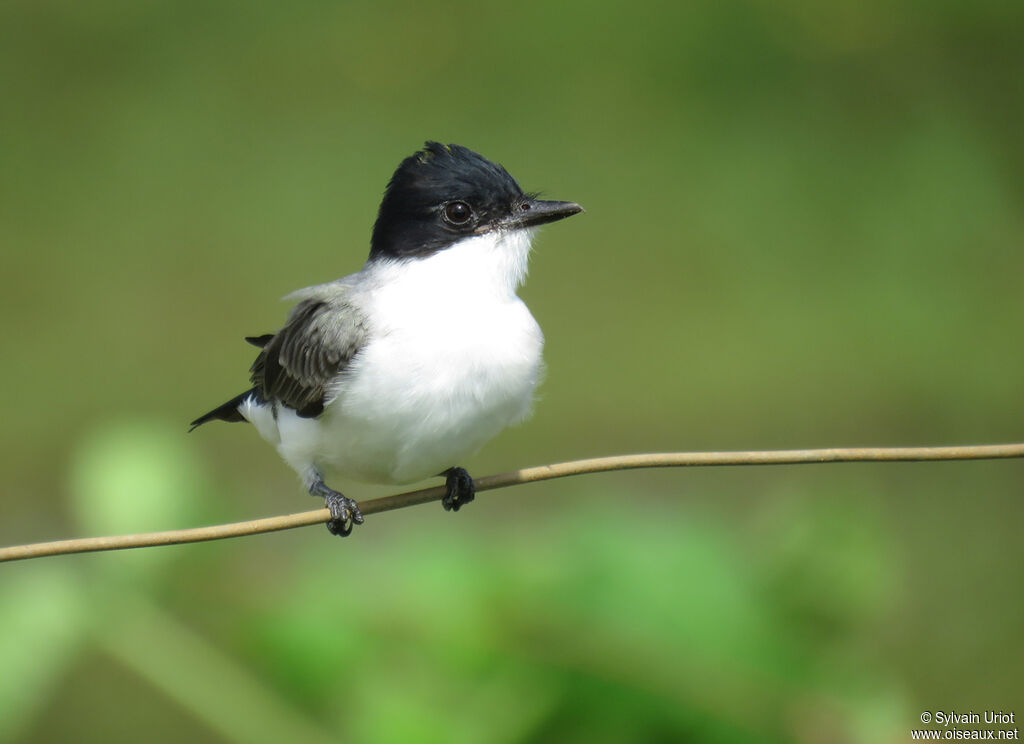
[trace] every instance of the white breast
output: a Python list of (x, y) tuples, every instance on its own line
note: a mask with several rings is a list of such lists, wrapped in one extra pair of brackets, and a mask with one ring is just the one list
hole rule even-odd
[(525, 273), (531, 235), (526, 230), (513, 233), (494, 233), (467, 240), (428, 258), (375, 266), (366, 270), (369, 289), (361, 302), (371, 321), (371, 341), (356, 358), (335, 399), (317, 422), (315, 465), (336, 469), (350, 477), (376, 482), (407, 483), (433, 476), (459, 463), (508, 425), (529, 415), (533, 392), (541, 377), (543, 336), (534, 318), (515, 292)]

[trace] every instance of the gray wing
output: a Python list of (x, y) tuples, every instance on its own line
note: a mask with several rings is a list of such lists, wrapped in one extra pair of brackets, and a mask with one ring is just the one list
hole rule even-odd
[(284, 328), (267, 340), (250, 370), (252, 382), (265, 400), (280, 402), (296, 411), (300, 416), (311, 418), (321, 414), (331, 395), (332, 384), (363, 346), (368, 334), (365, 318), (359, 310), (342, 297), (314, 297), (303, 300), (294, 307)]

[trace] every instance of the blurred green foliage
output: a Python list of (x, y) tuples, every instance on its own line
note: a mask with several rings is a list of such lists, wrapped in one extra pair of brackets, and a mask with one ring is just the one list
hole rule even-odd
[[(360, 267), (379, 196), (395, 164), (429, 138), (461, 143), (505, 164), (526, 188), (582, 203), (588, 212), (541, 235), (524, 295), (546, 332), (549, 373), (534, 417), (464, 464), (477, 474), (581, 456), (630, 451), (1017, 441), (1021, 440), (1024, 198), (1024, 5), (1007, 1), (869, 2), (463, 3), (14, 2), (0, 6), (0, 329), (6, 426), (0, 428), (4, 544), (90, 534), (164, 529), (313, 507), (288, 470), (248, 427), (223, 425), (185, 436), (185, 421), (242, 389), (252, 353), (240, 336), (276, 329), (287, 310), (273, 298)], [(48, 559), (0, 568), (0, 742), (117, 741), (613, 742), (905, 742), (922, 709), (1014, 709), (1024, 662), (1024, 549), (1020, 540), (1022, 462), (617, 473), (488, 493), (456, 518), (426, 506), (373, 518), (345, 543), (314, 529), (215, 544)], [(352, 483), (351, 496), (379, 493)]]

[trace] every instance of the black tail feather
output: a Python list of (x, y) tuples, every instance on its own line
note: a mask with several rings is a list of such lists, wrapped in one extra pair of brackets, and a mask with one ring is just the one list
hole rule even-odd
[(218, 420), (228, 422), (241, 422), (245, 421), (238, 408), (245, 399), (251, 396), (258, 398), (260, 397), (258, 391), (254, 388), (239, 395), (227, 402), (194, 420), (190, 425), (190, 432), (202, 425), (211, 421)]

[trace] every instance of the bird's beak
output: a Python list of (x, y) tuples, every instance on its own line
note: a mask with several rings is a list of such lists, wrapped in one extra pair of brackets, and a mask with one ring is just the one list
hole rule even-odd
[(560, 220), (584, 211), (580, 205), (573, 202), (559, 201), (550, 201), (528, 198), (517, 205), (513, 213), (502, 221), (498, 227), (509, 229), (517, 229), (537, 226)]

